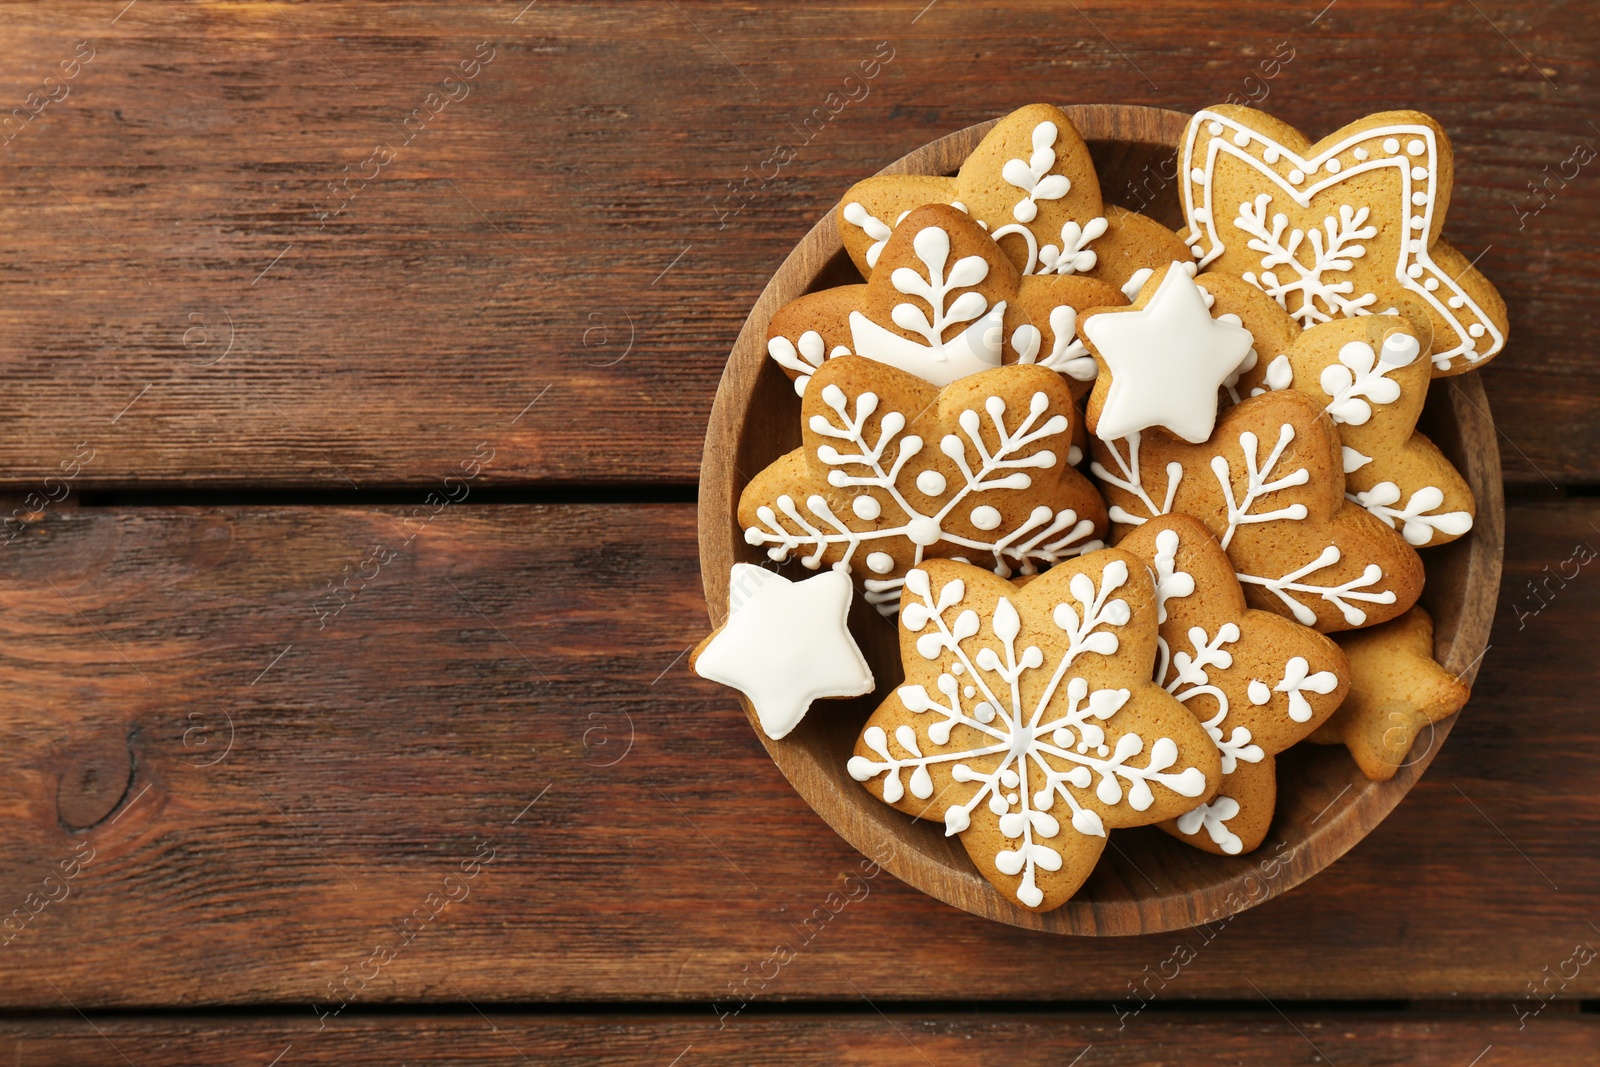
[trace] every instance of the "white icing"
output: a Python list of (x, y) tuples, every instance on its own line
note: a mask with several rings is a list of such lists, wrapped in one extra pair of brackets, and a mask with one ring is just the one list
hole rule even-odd
[(794, 383), (797, 394), (803, 395), (812, 375), (825, 359), (852, 354), (846, 346), (836, 346), (831, 353), (824, 353), (825, 342), (817, 331), (804, 331), (795, 342), (781, 336), (769, 339), (767, 348), (770, 356), (782, 366), (798, 373)]
[(854, 588), (845, 574), (830, 571), (796, 583), (755, 565), (734, 564), (730, 576), (730, 608), (727, 622), (696, 659), (695, 670), (700, 676), (736, 688), (749, 698), (763, 731), (775, 741), (784, 738), (801, 721), (814, 699), (859, 696), (873, 690), (873, 675), (848, 629), (847, 619)]
[(1373, 405), (1387, 405), (1399, 399), (1402, 387), (1387, 376), (1390, 371), (1413, 364), (1420, 354), (1420, 344), (1414, 336), (1395, 332), (1384, 340), (1381, 361), (1371, 345), (1363, 341), (1348, 341), (1338, 352), (1338, 362), (1324, 367), (1319, 380), (1323, 392), (1330, 397), (1326, 409), (1335, 424), (1364, 425), (1371, 419)]
[(1059, 372), (1078, 381), (1093, 381), (1098, 373), (1098, 365), (1084, 344), (1078, 339), (1076, 330), (1077, 310), (1069, 305), (1059, 305), (1050, 312), (1049, 321), (1053, 336), (1052, 350), (1043, 360), (1037, 359), (1042, 343), (1042, 333), (1034, 326), (1028, 323), (1018, 327), (1011, 339), (1012, 348), (1018, 353), (1018, 362), (1024, 364), (1036, 364)]
[(1054, 148), (1059, 131), (1053, 122), (1045, 121), (1035, 127), (1032, 134), (1033, 152), (1028, 160), (1010, 159), (1003, 166), (1001, 176), (1008, 183), (1027, 194), (1013, 208), (1012, 215), (1019, 223), (1030, 223), (1037, 217), (1037, 201), (1061, 199), (1071, 190), (1070, 180), (1063, 175), (1048, 173), (1057, 160)]
[[(981, 255), (966, 256), (946, 268), (950, 253), (950, 237), (941, 227), (927, 226), (915, 234), (912, 247), (926, 269), (926, 276), (907, 266), (893, 270), (890, 281), (898, 292), (925, 300), (933, 316), (911, 301), (894, 305), (890, 317), (897, 326), (922, 336), (922, 342), (901, 336), (854, 310), (848, 317), (856, 354), (896, 367), (942, 387), (962, 377), (1000, 366), (1005, 301), (990, 308), (984, 294), (972, 288), (988, 276), (989, 264)], [(943, 339), (946, 328), (963, 323), (971, 324), (949, 342)]]
[[(1190, 627), (1185, 635), (1193, 651), (1171, 651), (1167, 633), (1159, 633), (1154, 677), (1161, 684), (1170, 670), (1173, 676), (1163, 687), (1178, 700), (1185, 703), (1202, 696), (1212, 699), (1216, 706), (1215, 714), (1201, 724), (1219, 749), (1222, 774), (1233, 774), (1239, 761), (1260, 762), (1266, 753), (1253, 742), (1250, 730), (1236, 726), (1225, 736), (1222, 723), (1229, 713), (1229, 701), (1225, 692), (1212, 683), (1207, 668), (1226, 670), (1233, 666), (1232, 655), (1225, 646), (1235, 643), (1242, 637), (1238, 625), (1228, 622), (1219, 627), (1214, 636), (1198, 626)], [(1177, 569), (1175, 560), (1181, 540), (1175, 530), (1163, 530), (1157, 535), (1154, 573), (1157, 581), (1158, 619), (1164, 624), (1167, 618), (1167, 601), (1191, 596), (1197, 587), (1191, 574)]]
[(1276, 577), (1236, 572), (1236, 576), (1242, 583), (1260, 586), (1277, 596), (1299, 622), (1308, 626), (1315, 625), (1315, 613), (1288, 593), (1302, 593), (1314, 596), (1336, 607), (1350, 626), (1360, 626), (1366, 622), (1366, 612), (1351, 602), (1393, 604), (1397, 595), (1391, 590), (1375, 593), (1368, 590), (1384, 578), (1381, 567), (1375, 563), (1366, 565), (1361, 575), (1337, 586), (1323, 585), (1303, 580), (1341, 561), (1342, 553), (1336, 545), (1328, 545), (1311, 562)]
[(1206, 308), (1202, 290), (1181, 265), (1174, 262), (1150, 301), (1142, 309), (1098, 314), (1085, 320), (1082, 328), (1110, 369), (1111, 381), (1095, 432), (1104, 440), (1118, 439), (1154, 426), (1163, 426), (1193, 444), (1210, 438), (1217, 412), (1217, 393), (1223, 381), (1236, 370), (1251, 348), (1253, 336), (1236, 323), (1213, 319)]
[[(1261, 275), (1246, 270), (1242, 277), (1276, 299), (1304, 328), (1337, 316), (1365, 315), (1378, 298), (1372, 293), (1351, 296), (1354, 284), (1351, 280), (1331, 281), (1323, 277), (1325, 273), (1350, 271), (1354, 260), (1365, 256), (1365, 246), (1358, 242), (1377, 236), (1377, 227), (1363, 225), (1371, 211), (1364, 207), (1356, 210), (1347, 205), (1340, 206), (1337, 224), (1331, 216), (1325, 220), (1325, 229), (1311, 228), (1308, 244), (1312, 252), (1311, 264), (1303, 263), (1298, 255), (1307, 234), (1299, 228), (1289, 229), (1287, 216), (1280, 212), (1267, 219), (1272, 195), (1264, 193), (1257, 195), (1253, 209), (1249, 203), (1241, 204), (1234, 225), (1250, 237), (1246, 246), (1261, 254)], [(1294, 275), (1280, 280), (1276, 267), (1288, 267)], [(1299, 303), (1292, 307), (1288, 303), (1290, 296), (1298, 297)]]
[[(804, 510), (787, 494), (757, 509), (758, 524), (745, 529), (746, 543), (766, 547), (769, 558), (780, 562), (798, 554), (802, 565), (815, 570), (829, 547), (842, 546), (846, 553), (833, 567), (848, 574), (861, 546), (898, 538), (915, 546), (913, 565), (922, 561), (926, 549), (940, 543), (991, 555), (995, 574), (1034, 573), (1065, 558), (1102, 547), (1092, 536), (1094, 524), (1068, 507), (1057, 512), (1043, 503), (1019, 515), (1014, 497), (982, 495), (1027, 488), (1034, 482), (1030, 471), (1059, 472), (1067, 455), (1069, 420), (1061, 413), (1049, 414), (1050, 398), (1043, 391), (1033, 394), (1026, 412), (1012, 415), (1008, 426), (1006, 401), (994, 395), (984, 399), (981, 412), (965, 409), (956, 418), (961, 432), (944, 435), (937, 447), (962, 476), (953, 486), (939, 471), (923, 470), (914, 481), (919, 492), (935, 499), (935, 508), (927, 513), (912, 503), (898, 485), (903, 470), (927, 445), (919, 436), (903, 433), (910, 421), (903, 412), (885, 411), (879, 418), (876, 440), (867, 440), (868, 423), (881, 403), (876, 393), (864, 392), (851, 401), (837, 385), (828, 385), (821, 396), (831, 415), (815, 414), (808, 425), (812, 432), (840, 444), (822, 444), (815, 455), (829, 469), (828, 482), (833, 487), (855, 489), (896, 506), (901, 519), (859, 530), (835, 513), (822, 495), (807, 496)], [(990, 536), (976, 539), (945, 529), (945, 520), (959, 509), (987, 505), (1002, 517)], [(886, 615), (896, 611), (901, 578), (865, 579), (866, 599)], [(985, 420), (997, 443), (991, 451), (984, 439)]]
[(1348, 475), (1355, 472), (1373, 461), (1373, 457), (1367, 456), (1349, 446), (1341, 446), (1343, 472)]
[[(1368, 563), (1361, 575), (1335, 587), (1305, 580), (1340, 561), (1341, 551), (1330, 543), (1310, 562), (1276, 577), (1235, 571), (1239, 582), (1263, 587), (1280, 599), (1297, 621), (1309, 626), (1316, 622), (1315, 612), (1288, 594), (1296, 592), (1314, 596), (1336, 607), (1351, 626), (1363, 625), (1367, 614), (1355, 603), (1393, 604), (1397, 599), (1394, 591), (1370, 592), (1370, 587), (1384, 579), (1381, 566)], [(1228, 525), (1220, 544), (1226, 549), (1239, 526), (1260, 522), (1304, 520), (1308, 514), (1302, 503), (1256, 514), (1254, 505), (1277, 490), (1308, 483), (1309, 473), (1303, 468), (1275, 479), (1271, 476), (1294, 432), (1292, 424), (1283, 423), (1278, 442), (1263, 464), (1258, 463), (1259, 439), (1248, 430), (1239, 437), (1245, 465), (1246, 482), (1243, 497), (1234, 497), (1232, 467), (1222, 455), (1214, 455), (1209, 463), (1224, 492)], [(1131, 435), (1126, 458), (1113, 440), (1104, 443), (1121, 474), (1114, 474), (1097, 461), (1090, 468), (1098, 479), (1135, 496), (1148, 514), (1141, 517), (1114, 503), (1109, 509), (1111, 521), (1135, 526), (1170, 511), (1185, 468), (1176, 460), (1167, 462), (1167, 493), (1159, 507), (1143, 486), (1138, 435)]]
[(1238, 526), (1281, 520), (1302, 520), (1309, 514), (1304, 504), (1296, 503), (1269, 511), (1253, 512), (1253, 507), (1264, 496), (1285, 489), (1307, 484), (1311, 477), (1306, 467), (1298, 469), (1276, 479), (1268, 479), (1295, 435), (1292, 424), (1285, 423), (1280, 426), (1279, 439), (1263, 465), (1258, 465), (1257, 457), (1259, 442), (1257, 435), (1250, 431), (1241, 432), (1239, 439), (1245, 465), (1246, 483), (1243, 496), (1236, 500), (1233, 485), (1233, 472), (1227, 460), (1222, 455), (1212, 456), (1210, 466), (1221, 487), (1226, 504), (1228, 524), (1219, 544), (1226, 551)]
[(1402, 495), (1400, 488), (1393, 481), (1382, 481), (1365, 492), (1347, 493), (1347, 497), (1393, 527), (1398, 527), (1409, 544), (1419, 547), (1428, 544), (1437, 532), (1449, 536), (1460, 536), (1472, 529), (1473, 517), (1468, 511), (1439, 512), (1444, 500), (1443, 491), (1431, 485), (1415, 490), (1403, 506), (1397, 507)]
[(1200, 805), (1178, 818), (1176, 825), (1181, 833), (1192, 836), (1204, 829), (1209, 837), (1228, 855), (1237, 855), (1243, 850), (1243, 841), (1226, 826), (1227, 821), (1237, 816), (1241, 809), (1239, 804), (1233, 797), (1219, 796), (1212, 802)]
[(1269, 691), (1263, 682), (1252, 681), (1249, 687), (1249, 699), (1257, 705), (1266, 704), (1272, 692), (1287, 694), (1288, 699), (1288, 715), (1294, 722), (1303, 724), (1312, 718), (1313, 709), (1303, 693), (1308, 691), (1323, 695), (1331, 694), (1338, 686), (1337, 676), (1329, 671), (1310, 672), (1308, 661), (1296, 655), (1285, 663), (1284, 678)]
[[(947, 836), (968, 830), (981, 803), (996, 820), (1006, 843), (992, 857), (996, 869), (1017, 877), (1016, 899), (1033, 908), (1044, 900), (1035, 874), (1062, 868), (1062, 854), (1050, 845), (1068, 831), (1103, 839), (1107, 832), (1101, 817), (1086, 802), (1090, 788), (1100, 804), (1146, 811), (1154, 804), (1153, 783), (1192, 798), (1205, 792), (1206, 776), (1194, 766), (1177, 771), (1178, 745), (1160, 736), (1151, 743), (1134, 731), (1117, 736), (1113, 750), (1106, 727), (1130, 700), (1129, 689), (1094, 689), (1071, 669), (1084, 652), (1113, 657), (1120, 647), (1117, 632), (1131, 620), (1127, 602), (1111, 596), (1128, 582), (1127, 566), (1115, 559), (1104, 567), (1099, 586), (1086, 574), (1075, 575), (1068, 586), (1073, 600), (1057, 604), (1051, 617), (1068, 645), (1053, 665), (1039, 645), (1018, 646), (1022, 623), (1012, 602), (1000, 596), (989, 616), (987, 626), (1004, 651), (970, 643), (984, 625), (978, 611), (964, 607), (965, 587), (959, 579), (945, 583), (935, 600), (927, 572), (913, 569), (905, 579), (908, 596), (901, 623), (919, 636), (914, 646), (924, 659), (942, 664), (934, 695), (921, 685), (903, 685), (897, 692), (904, 706), (921, 719), (916, 728), (901, 724), (891, 736), (880, 727), (868, 726), (861, 739), (874, 756), (852, 756), (846, 769), (857, 782), (881, 778), (884, 800), (895, 803), (908, 793), (919, 800), (935, 799), (929, 766), (949, 763), (954, 781), (979, 784), (971, 796), (943, 811)], [(1129, 765), (1132, 758), (1148, 752), (1145, 767)], [(1048, 677), (1042, 688), (1031, 682)]]
[[(1405, 232), (1433, 233), (1438, 190), (1438, 153), (1433, 130), (1425, 125), (1400, 125), (1358, 131), (1307, 160), (1256, 132), (1245, 148), (1223, 135), (1206, 139), (1203, 159), (1196, 159), (1198, 139), (1213, 123), (1231, 131), (1249, 129), (1237, 120), (1206, 110), (1191, 123), (1182, 148), (1179, 173), (1186, 176), (1181, 193), (1196, 256), (1203, 267), (1222, 255), (1227, 246), (1217, 223), (1212, 184), (1220, 156), (1229, 155), (1262, 176), (1276, 191), (1257, 195), (1254, 205), (1242, 203), (1232, 221), (1247, 238), (1246, 246), (1263, 257), (1261, 275), (1245, 274), (1287, 306), (1291, 294), (1299, 301), (1292, 310), (1304, 325), (1335, 315), (1370, 313), (1376, 295), (1353, 292), (1353, 280), (1332, 281), (1323, 275), (1345, 272), (1376, 231), (1365, 224), (1376, 205), (1340, 205), (1337, 217), (1327, 217), (1306, 236), (1267, 206), (1280, 194), (1305, 210), (1321, 192), (1372, 171), (1389, 168), (1399, 176), (1398, 222)], [(1484, 310), (1467, 295), (1457, 281), (1433, 262), (1423, 240), (1400, 241), (1394, 279), (1429, 305), (1456, 335), (1438, 338), (1432, 359), (1437, 369), (1449, 368), (1458, 358), (1474, 364), (1500, 351), (1505, 339)], [(1294, 276), (1280, 281), (1276, 267), (1284, 267)], [(1303, 177), (1321, 171), (1326, 175), (1307, 184)], [(1328, 170), (1328, 161), (1341, 159), (1339, 170)], [(1311, 254), (1309, 264), (1299, 257), (1307, 248)], [(1400, 154), (1403, 136), (1409, 156)]]
[(843, 215), (846, 221), (862, 229), (873, 242), (866, 251), (865, 258), (869, 268), (875, 267), (880, 256), (892, 233), (891, 227), (866, 211), (863, 205), (857, 202), (852, 202), (844, 206)]
[[(1143, 485), (1139, 453), (1142, 435), (1135, 433), (1124, 439), (1128, 445), (1128, 454), (1125, 458), (1118, 450), (1116, 441), (1105, 441), (1106, 448), (1117, 465), (1121, 475), (1112, 473), (1096, 460), (1091, 463), (1091, 471), (1097, 478), (1136, 496), (1147, 510), (1149, 518), (1169, 513), (1184, 472), (1181, 463), (1173, 460), (1166, 465), (1167, 484), (1165, 500), (1158, 506), (1149, 496)], [(1148, 518), (1136, 515), (1113, 503), (1109, 510), (1109, 518), (1114, 522), (1141, 526)]]
[(1041, 275), (1054, 274), (1067, 276), (1092, 270), (1098, 261), (1098, 253), (1088, 248), (1089, 244), (1105, 234), (1108, 228), (1108, 219), (1096, 216), (1081, 226), (1075, 221), (1064, 222), (1061, 232), (1061, 245), (1047, 244), (1040, 248), (1036, 273)]

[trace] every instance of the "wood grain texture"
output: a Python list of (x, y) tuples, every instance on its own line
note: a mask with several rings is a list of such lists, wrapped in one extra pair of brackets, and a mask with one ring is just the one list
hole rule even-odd
[[(1383, 825), (1317, 879), (1224, 923), (1170, 934), (1110, 939), (1045, 937), (958, 912), (881, 873), (865, 879), (860, 855), (818, 820), (771, 764), (729, 692), (687, 673), (681, 655), (704, 631), (693, 507), (448, 507), (424, 524), (397, 510), (310, 508), (54, 510), (0, 552), (0, 764), (8, 832), (0, 843), (0, 913), (21, 925), (0, 952), (6, 1007), (49, 1009), (276, 1003), (309, 1019), (347, 999), (345, 1019), (376, 1003), (663, 1000), (720, 1006), (814, 999), (1094, 1000), (1167, 1005), (1189, 998), (1515, 998), (1599, 936), (1588, 924), (1600, 862), (1600, 791), (1590, 770), (1600, 755), (1589, 632), (1600, 613), (1600, 585), (1588, 565), (1531, 611), (1526, 585), (1597, 539), (1600, 503), (1513, 506), (1501, 617), (1471, 701), (1429, 772)], [(315, 606), (349, 565), (353, 598), (322, 630)], [(1600, 969), (1591, 964), (1566, 983), (1562, 997), (1596, 996)], [(463, 877), (484, 841), (496, 857)]]
[[(1435, 114), (1455, 140), (1458, 184), (1445, 234), (1502, 286), (1513, 320), (1511, 350), (1484, 374), (1507, 442), (1508, 475), (1517, 481), (1588, 482), (1600, 477), (1600, 376), (1590, 355), (1599, 344), (1600, 257), (1591, 238), (1600, 210), (1593, 168), (1570, 163), (1577, 144), (1599, 144), (1595, 6), (1346, 0), (1325, 13), (1285, 4), (1227, 21), (1200, 3), (1148, 4), (1134, 20), (1113, 5), (1018, 2), (973, 15), (952, 3), (632, 5), (412, 4), (375, 10), (363, 3), (186, 5), (145, 0), (137, 4), (0, 5), (8, 55), (0, 68), (0, 116), (24, 105), (83, 39), (95, 50), (63, 98), (7, 130), (0, 195), (1, 483), (30, 488), (87, 441), (98, 450), (80, 485), (309, 485), (346, 490), (435, 478), (479, 439), (498, 442), (502, 458), (486, 477), (501, 483), (694, 482), (710, 397), (737, 329), (774, 268), (845, 187), (918, 145), (1031, 100), (1114, 101), (1191, 110), (1238, 93), (1316, 136), (1368, 111), (1413, 105)], [(409, 133), (404, 123), (484, 41), (495, 51), (467, 94)], [(859, 101), (840, 106), (845, 81), (883, 40), (895, 51)], [(1107, 196), (1136, 208), (1173, 191), (1160, 165)], [(387, 165), (369, 162), (380, 143), (396, 149)], [(772, 163), (777, 145), (797, 150), (786, 166)]]
[[(859, 733), (860, 711), (876, 708), (902, 679), (900, 650), (892, 628), (862, 608), (852, 622), (879, 685), (874, 693), (851, 702), (850, 711), (812, 717), (780, 742), (766, 737), (748, 700), (741, 699), (753, 729), (795, 790), (843, 837), (869, 856), (880, 842), (893, 842), (895, 855), (883, 863), (896, 876), (952, 906), (1016, 926), (1058, 933), (1119, 936), (1173, 930), (1222, 919), (1298, 885), (1338, 859), (1389, 813), (1426, 769), (1454, 722), (1437, 725), (1434, 745), (1387, 782), (1351, 779), (1343, 752), (1309, 756), (1279, 785), (1275, 832), (1264, 853), (1233, 858), (1202, 852), (1170, 837), (1147, 834), (1105, 860), (1069, 903), (1045, 914), (1018, 907), (975, 870), (963, 846), (931, 821), (914, 822), (860, 789), (844, 770)], [(732, 564), (767, 562), (764, 550), (745, 543), (737, 518), (737, 500), (753, 474), (798, 445), (799, 402), (788, 379), (768, 356), (765, 344), (772, 315), (783, 305), (852, 271), (833, 221), (824, 217), (783, 262), (757, 301), (730, 354), (708, 425), (700, 498), (701, 563), (712, 625), (725, 621)], [(1473, 374), (1456, 383), (1441, 381), (1430, 391), (1428, 427), (1433, 438), (1467, 479), (1479, 508), (1474, 530), (1462, 541), (1425, 555), (1438, 661), (1470, 683), (1486, 647), (1500, 585), (1504, 518), (1498, 441), (1480, 378)], [(1181, 113), (1149, 108), (1092, 104), (1067, 113), (1096, 152), (1101, 175), (1134, 175), (1180, 135), (1187, 120)], [(892, 173), (941, 174), (955, 168), (993, 127), (991, 121), (933, 141), (890, 166)]]
[(705, 1017), (574, 1016), (567, 1018), (472, 1013), (362, 1019), (319, 1030), (293, 1022), (221, 1016), (204, 1020), (114, 1019), (0, 1023), (0, 1052), (32, 1067), (120, 1062), (119, 1053), (143, 1067), (170, 1067), (201, 1063), (242, 1063), (327, 1064), (507, 1065), (668, 1065), (678, 1055), (684, 1063), (741, 1067), (806, 1064), (924, 1067), (928, 1064), (1003, 1063), (1024, 1067), (1060, 1067), (1082, 1053), (1083, 1063), (1112, 1067), (1165, 1067), (1251, 1063), (1287, 1067), (1335, 1062), (1378, 1067), (1425, 1064), (1466, 1065), (1492, 1047), (1493, 1063), (1547, 1067), (1589, 1067), (1600, 1053), (1600, 1024), (1587, 1017), (1542, 1017), (1520, 1031), (1509, 1012), (1484, 1017), (1298, 1009), (1290, 1003), (1283, 1018), (1264, 1008), (1230, 1018), (1172, 1013), (1137, 1021), (1121, 1031), (1111, 1013), (1047, 1015), (930, 1015), (894, 1011), (853, 1015), (803, 1014), (740, 1020), (722, 1030)]

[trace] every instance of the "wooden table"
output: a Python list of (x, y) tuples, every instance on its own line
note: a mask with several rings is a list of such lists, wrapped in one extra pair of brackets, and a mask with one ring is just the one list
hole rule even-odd
[[(866, 3), (787, 9), (751, 3), (94, 3), (4, 6), (0, 207), (0, 477), (9, 498), (0, 567), (1, 906), (12, 916), (0, 954), (0, 1057), (19, 1063), (933, 1063), (1594, 1064), (1600, 1052), (1591, 999), (1600, 997), (1600, 739), (1593, 644), (1600, 486), (1599, 8), (1583, 4), (1324, 0), (1230, 13), (1209, 4)], [(1446, 234), (1502, 286), (1514, 319), (1512, 347), (1483, 375), (1502, 435), (1510, 504), (1502, 612), (1470, 706), (1428, 776), (1352, 854), (1306, 885), (1218, 928), (1136, 939), (1044, 938), (961, 914), (881, 875), (837, 913), (827, 903), (860, 861), (784, 784), (727, 692), (687, 673), (683, 653), (705, 630), (693, 505), (704, 423), (726, 353), (753, 298), (789, 248), (850, 182), (931, 138), (1036, 99), (1202, 107), (1235, 93), (1318, 135), (1365, 112), (1412, 105), (1438, 116), (1455, 139), (1458, 184)]]

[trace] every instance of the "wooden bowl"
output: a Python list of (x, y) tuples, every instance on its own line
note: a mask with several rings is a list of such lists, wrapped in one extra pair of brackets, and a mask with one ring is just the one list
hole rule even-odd
[[(1279, 799), (1273, 828), (1263, 846), (1250, 856), (1222, 857), (1200, 851), (1152, 828), (1115, 831), (1095, 872), (1071, 902), (1043, 915), (1013, 905), (978, 874), (957, 839), (946, 838), (938, 821), (915, 820), (883, 803), (850, 778), (844, 768), (864, 720), (902, 676), (893, 624), (859, 603), (851, 624), (878, 679), (877, 693), (851, 701), (820, 701), (790, 736), (776, 743), (762, 735), (747, 701), (746, 713), (777, 766), (811, 807), (844, 838), (905, 882), (953, 906), (1023, 928), (1083, 935), (1125, 935), (1166, 931), (1217, 920), (1282, 893), (1334, 862), (1388, 815), (1424, 771), (1453, 725), (1452, 716), (1421, 735), (1406, 764), (1386, 783), (1366, 780), (1342, 746), (1299, 745), (1278, 758)], [(861, 280), (841, 246), (831, 213), (820, 220), (791, 252), (758, 299), (728, 359), (708, 425), (699, 492), (699, 530), (704, 586), (713, 625), (725, 620), (730, 567), (735, 562), (765, 563), (761, 550), (745, 544), (736, 520), (737, 498), (751, 475), (800, 443), (799, 400), (790, 382), (765, 352), (766, 327), (776, 309), (806, 292)], [(1421, 425), (1468, 479), (1478, 503), (1477, 522), (1468, 537), (1423, 553), (1428, 577), (1423, 602), (1435, 619), (1435, 657), (1470, 685), (1486, 647), (1500, 582), (1504, 516), (1496, 433), (1477, 374), (1435, 381)], [(1144, 107), (1089, 105), (1064, 108), (1090, 145), (1106, 200), (1143, 212), (1175, 228), (1182, 224), (1174, 178), (1175, 149), (1188, 117), (1181, 113)], [(997, 120), (969, 127), (918, 149), (880, 172), (951, 175)]]

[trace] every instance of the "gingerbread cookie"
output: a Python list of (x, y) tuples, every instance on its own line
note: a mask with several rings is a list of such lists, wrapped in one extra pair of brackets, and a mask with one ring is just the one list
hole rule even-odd
[(1398, 315), (1375, 315), (1323, 323), (1303, 332), (1284, 350), (1241, 375), (1238, 388), (1248, 394), (1268, 390), (1293, 389), (1320, 404), (1339, 429), (1347, 497), (1396, 529), (1415, 547), (1435, 546), (1454, 540), (1471, 530), (1476, 502), (1464, 479), (1438, 448), (1415, 428), (1431, 381), (1425, 327)]
[(1222, 415), (1208, 443), (1191, 445), (1158, 428), (1111, 442), (1095, 437), (1092, 470), (1104, 492), (1119, 534), (1156, 516), (1180, 511), (1203, 521), (1226, 550), (1252, 606), (1286, 615), (1323, 632), (1373, 625), (1403, 613), (1419, 596), (1424, 578), (1420, 557), (1398, 532), (1343, 496), (1344, 478), (1338, 431), (1316, 404), (1295, 391), (1283, 391), (1248, 398)]
[(1061, 372), (1083, 392), (1097, 369), (1076, 335), (1078, 308), (1123, 301), (1119, 291), (1086, 277), (1021, 276), (997, 244), (970, 217), (947, 205), (930, 205), (911, 211), (888, 238), (870, 282), (809, 293), (779, 309), (768, 326), (768, 352), (795, 381), (800, 393), (825, 358), (854, 354), (892, 366), (939, 386), (1008, 363), (1036, 364)]
[(1111, 829), (1154, 823), (1177, 817), (1212, 796), (1221, 770), (1219, 753), (1195, 717), (1150, 677), (1157, 643), (1157, 609), (1152, 578), (1139, 558), (1112, 548), (1060, 565), (1020, 589), (982, 568), (936, 559), (906, 574), (900, 616), (905, 682), (878, 707), (863, 730), (846, 769), (875, 795), (910, 815), (943, 820), (946, 835), (958, 835), (979, 871), (1004, 894), (1029, 909), (1047, 911), (1063, 904), (1089, 876)]
[(829, 565), (852, 575), (878, 610), (893, 614), (905, 572), (930, 557), (957, 557), (991, 566), (996, 574), (1031, 573), (1098, 546), (1107, 522), (1103, 502), (1089, 481), (1069, 465), (1075, 407), (1061, 375), (1039, 366), (1004, 367), (965, 377), (941, 390), (912, 375), (856, 355), (826, 360), (805, 392), (802, 405), (803, 444), (759, 473), (742, 492), (737, 513), (748, 544), (764, 547), (775, 562), (797, 557), (809, 569)]
[(1219, 390), (1225, 382), (1236, 380), (1253, 347), (1253, 337), (1236, 316), (1212, 317), (1207, 294), (1181, 262), (1172, 262), (1161, 273), (1159, 285), (1146, 281), (1133, 308), (1093, 308), (1083, 315), (1081, 331), (1099, 369), (1086, 411), (1088, 430), (1100, 437), (1115, 439), (1158, 426), (1195, 445), (1207, 441), (1216, 421)]
[(1367, 778), (1387, 781), (1405, 764), (1420, 732), (1461, 709), (1469, 698), (1471, 689), (1433, 659), (1433, 620), (1419, 605), (1391, 622), (1366, 630), (1340, 635), (1337, 640), (1349, 659), (1351, 684), (1345, 703), (1311, 739), (1320, 743), (1344, 743)]
[(1249, 608), (1227, 555), (1203, 524), (1188, 515), (1169, 515), (1151, 519), (1124, 538), (1118, 546), (1143, 560), (1155, 579), (1159, 633), (1155, 680), (1193, 713), (1218, 747), (1223, 778), (1216, 797), (1162, 825), (1162, 829), (1207, 851), (1235, 855), (1255, 849), (1268, 832), (1276, 802), (1274, 757), (1315, 730), (1338, 707), (1349, 685), (1349, 667), (1338, 645), (1324, 635), (1274, 613)]
[(750, 564), (734, 564), (730, 576), (727, 620), (692, 652), (689, 666), (696, 674), (739, 690), (746, 696), (765, 735), (777, 741), (789, 735), (816, 699), (860, 696), (872, 691), (875, 680), (847, 625), (854, 588), (845, 574), (833, 570), (798, 582)]
[(1508, 327), (1504, 302), (1491, 284), (1458, 251), (1439, 238), (1453, 185), (1450, 141), (1435, 120), (1415, 111), (1382, 112), (1353, 122), (1314, 145), (1299, 131), (1261, 112), (1241, 106), (1223, 105), (1198, 112), (1188, 124), (1180, 149), (1181, 199), (1187, 226), (1181, 235), (1203, 269), (1238, 273), (1276, 299), (1302, 326), (1394, 310), (1427, 317), (1431, 321), (1433, 374), (1456, 374), (1482, 364), (1503, 349)]
[(837, 218), (844, 247), (865, 278), (879, 269), (890, 235), (907, 212), (929, 203), (951, 204), (968, 213), (999, 243), (1022, 274), (1086, 275), (1119, 288), (1135, 269), (1185, 258), (1185, 246), (1172, 231), (1143, 216), (1104, 203), (1087, 145), (1066, 115), (1053, 105), (1027, 105), (1004, 118), (986, 135), (953, 178), (911, 175), (879, 175), (854, 185), (841, 200)]

